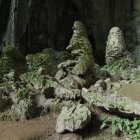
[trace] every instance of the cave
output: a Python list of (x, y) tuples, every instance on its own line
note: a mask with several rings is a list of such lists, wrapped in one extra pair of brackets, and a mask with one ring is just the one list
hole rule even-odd
[(62, 140), (98, 140), (126, 140), (131, 139), (136, 140), (140, 140), (140, 0), (0, 0), (0, 140), (9, 140)]
[(29, 0), (19, 0), (21, 1), (14, 0), (10, 0), (6, 1), (2, 0), (0, 2), (0, 17), (2, 22), (0, 24), (0, 40), (1, 48), (5, 44), (19, 48), (22, 52), (24, 54), (40, 52), (45, 48), (54, 48), (58, 50), (64, 50), (67, 46), (72, 35), (72, 26), (75, 20), (79, 20), (83, 22), (86, 26), (88, 32), (89, 38), (93, 47), (95, 60), (100, 66), (105, 64), (104, 58), (107, 38), (109, 31), (112, 27), (118, 26), (123, 30), (125, 37), (126, 43), (128, 48), (132, 53), (136, 59), (137, 63), (139, 63), (139, 42), (139, 25), (140, 21), (139, 14), (139, 0), (104, 0), (106, 1), (98, 0), (72, 0), (68, 1), (62, 0), (35, 0), (37, 1)]

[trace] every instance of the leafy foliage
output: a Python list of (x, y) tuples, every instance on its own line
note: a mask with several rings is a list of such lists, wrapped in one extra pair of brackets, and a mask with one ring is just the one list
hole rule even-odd
[(47, 74), (54, 75), (55, 75), (55, 74), (57, 70), (57, 65), (68, 58), (70, 54), (69, 53), (64, 51), (62, 52), (58, 52), (55, 50), (51, 48), (49, 48), (44, 50), (43, 51), (43, 52), (35, 54), (30, 54), (26, 56), (26, 58), (29, 72), (30, 71), (36, 71), (41, 67), (45, 69), (46, 69)]
[(28, 97), (28, 90), (25, 88), (19, 88), (16, 92), (16, 97), (20, 100), (22, 100)]
[(99, 118), (99, 121), (101, 125), (100, 126), (101, 131), (102, 130), (108, 127), (110, 123), (110, 122), (107, 116), (103, 115)]
[(128, 120), (130, 119), (125, 119), (117, 117), (114, 117), (112, 120), (112, 133), (113, 135), (117, 134), (121, 132), (125, 133), (131, 140), (136, 140), (140, 139), (140, 120), (136, 119), (135, 119), (132, 121)]

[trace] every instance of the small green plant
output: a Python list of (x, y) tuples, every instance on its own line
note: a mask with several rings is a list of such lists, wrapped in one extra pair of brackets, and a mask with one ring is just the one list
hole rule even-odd
[(136, 119), (132, 120), (132, 121), (128, 119), (118, 118), (120, 117), (114, 117), (112, 120), (112, 134), (115, 135), (119, 135), (117, 134), (123, 133), (127, 135), (130, 140), (139, 140), (140, 138), (140, 120)]
[(28, 97), (28, 92), (26, 88), (19, 88), (16, 92), (16, 97), (20, 100), (22, 100)]
[(102, 130), (108, 127), (109, 127), (110, 123), (110, 122), (107, 116), (103, 115), (99, 118), (99, 121), (101, 125), (100, 126), (101, 131)]

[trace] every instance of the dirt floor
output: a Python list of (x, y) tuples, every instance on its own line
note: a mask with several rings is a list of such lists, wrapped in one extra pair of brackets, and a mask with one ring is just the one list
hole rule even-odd
[(69, 133), (61, 135), (60, 134), (56, 134), (55, 129), (56, 120), (56, 116), (55, 114), (51, 114), (44, 117), (40, 117), (32, 120), (21, 122), (0, 122), (0, 140), (94, 140), (126, 140), (126, 138), (124, 137), (120, 137), (120, 138), (112, 136), (111, 133), (111, 129), (108, 129), (102, 132), (99, 132), (95, 131), (93, 127), (83, 130), (80, 132), (73, 134), (75, 133)]
[(132, 83), (128, 84), (124, 84), (122, 88), (120, 89), (119, 94), (123, 95), (132, 99), (136, 101), (140, 102), (140, 83)]

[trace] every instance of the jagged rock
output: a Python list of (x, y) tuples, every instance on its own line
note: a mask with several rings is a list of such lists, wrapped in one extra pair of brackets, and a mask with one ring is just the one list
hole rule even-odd
[(101, 88), (103, 89), (101, 90), (106, 90), (107, 86), (105, 81), (104, 83), (104, 80), (100, 79), (102, 80), (98, 80), (94, 85), (94, 86), (96, 89)]
[(81, 89), (83, 86), (84, 85), (86, 84), (86, 80), (81, 78), (80, 77), (76, 75), (68, 74), (67, 77), (66, 77), (59, 81), (64, 87), (74, 89)]
[(71, 100), (72, 99), (76, 99), (80, 97), (81, 97), (81, 90), (75, 89), (71, 89), (64, 87), (60, 85), (57, 87), (56, 87), (55, 91), (55, 95), (60, 98), (63, 99)]
[[(90, 86), (89, 90), (88, 88), (89, 91), (97, 93), (97, 92), (104, 93), (110, 91), (111, 87), (112, 89), (111, 80), (110, 83), (107, 83), (106, 80), (103, 80), (101, 79), (97, 81), (94, 85)], [(84, 89), (83, 87), (82, 90)]]
[(87, 107), (81, 104), (77, 104), (79, 105), (73, 105), (71, 108), (63, 107), (61, 112), (57, 119), (56, 130), (57, 133), (62, 133), (66, 131), (75, 132), (77, 130), (82, 129), (90, 122), (91, 118), (91, 113)]
[(74, 102), (71, 100), (60, 100), (59, 98), (55, 98), (53, 99), (48, 99), (44, 102), (43, 102), (42, 106), (43, 104), (43, 111), (42, 109), (41, 114), (45, 114), (49, 112), (50, 114), (50, 112), (53, 113), (60, 113), (62, 109), (63, 106), (64, 108), (64, 106), (69, 108), (72, 107)]
[(104, 70), (99, 70), (97, 73), (97, 78), (105, 80), (106, 79), (110, 77), (110, 75), (108, 71)]
[[(37, 93), (44, 94), (46, 99), (49, 98), (53, 98), (51, 97), (57, 96), (58, 98), (65, 99), (75, 99), (80, 97), (81, 95), (81, 91), (77, 89), (73, 88), (72, 90), (72, 88), (68, 88), (66, 84), (65, 86), (56, 81), (55, 79), (50, 76), (46, 75), (41, 75), (35, 72), (28, 72), (20, 76), (20, 79), (24, 82), (26, 82), (26, 86), (27, 88), (32, 90), (36, 90)], [(74, 81), (69, 81), (69, 85), (72, 85), (69, 87), (75, 86), (75, 83), (71, 83)], [(66, 83), (63, 80), (64, 84)]]
[(88, 91), (86, 92), (83, 91), (82, 93), (82, 97), (91, 105), (97, 106), (105, 109), (111, 112), (113, 112), (126, 117), (140, 117), (140, 103), (133, 100), (125, 96), (123, 96), (116, 94), (105, 94), (89, 92)]
[(87, 86), (87, 87), (91, 85), (95, 79), (95, 73), (94, 64), (93, 52), (92, 47), (88, 38), (86, 30), (84, 26), (80, 21), (75, 21), (73, 27), (73, 35), (70, 41), (70, 43), (68, 47), (66, 49), (71, 52), (72, 57), (68, 60), (63, 62), (58, 65), (59, 70), (57, 74), (56, 75), (56, 79), (65, 87), (74, 89), (78, 89), (84, 87), (82, 86)]

